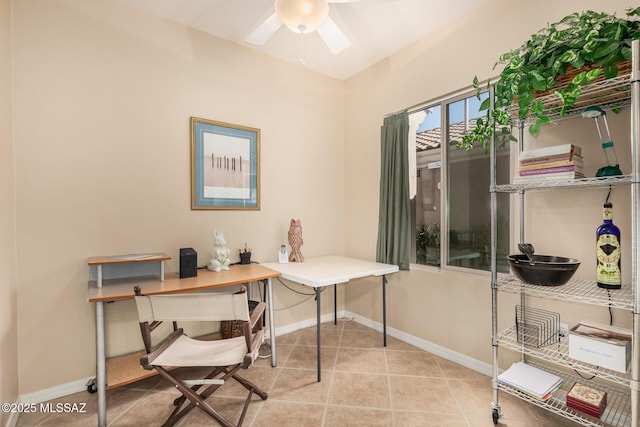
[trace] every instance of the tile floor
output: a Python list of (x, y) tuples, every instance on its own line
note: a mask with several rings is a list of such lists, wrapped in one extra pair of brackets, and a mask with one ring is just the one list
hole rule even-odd
[[(277, 337), (278, 367), (271, 369), (270, 358), (261, 358), (243, 375), (270, 393), (266, 402), (254, 395), (243, 426), (305, 427), (322, 426), (494, 426), (491, 417), (491, 378), (424, 351), (389, 336), (387, 348), (383, 347), (381, 333), (353, 321), (342, 319), (335, 325), (328, 323), (322, 324), (322, 383), (316, 381), (316, 331), (315, 326)], [(172, 409), (172, 402), (179, 394), (157, 376), (107, 392), (108, 426), (160, 426)], [(501, 392), (502, 417), (499, 425), (513, 427), (564, 427), (576, 424)], [(22, 414), (17, 426), (97, 426), (97, 395), (81, 392), (51, 402), (86, 403), (87, 412), (80, 414)], [(241, 411), (246, 391), (233, 381), (226, 384), (208, 400), (224, 415), (235, 422)], [(176, 425), (183, 426), (218, 425), (195, 409)], [(194, 371), (183, 370), (186, 376)]]

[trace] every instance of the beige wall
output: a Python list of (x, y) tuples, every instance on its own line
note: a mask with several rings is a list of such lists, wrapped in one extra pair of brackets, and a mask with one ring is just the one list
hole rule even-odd
[[(345, 151), (345, 198), (346, 254), (374, 259), (376, 246), (379, 179), (379, 131), (384, 115), (404, 109), (470, 86), (474, 75), (483, 80), (499, 74), (491, 68), (501, 53), (516, 48), (547, 23), (555, 22), (570, 13), (589, 9), (614, 12), (623, 17), (628, 1), (601, 2), (595, 1), (558, 1), (545, 0), (538, 2), (499, 0), (491, 0), (470, 17), (448, 25), (445, 29), (386, 59), (347, 81)], [(491, 308), (489, 275), (454, 274), (418, 267), (391, 277), (388, 289), (388, 318), (389, 326), (475, 359), (491, 363)], [(605, 194), (600, 192), (575, 196), (575, 204), (566, 205), (567, 196), (566, 192), (545, 199), (533, 199), (531, 207), (542, 214), (528, 230), (527, 235), (541, 253), (569, 256), (584, 260), (578, 274), (592, 279), (594, 268), (593, 240), (596, 226), (601, 222), (601, 209)], [(375, 280), (363, 280), (360, 285), (347, 287), (347, 310), (381, 321)], [(541, 300), (532, 303), (564, 311), (563, 319), (569, 323), (587, 314), (593, 320), (608, 321), (606, 310), (592, 307), (566, 307)], [(616, 223), (627, 224), (626, 235), (630, 233), (624, 211), (629, 205), (623, 201), (628, 192), (620, 191), (615, 194)], [(505, 322), (512, 321), (514, 300), (509, 295), (501, 296), (500, 319)], [(536, 143), (547, 144), (555, 142), (559, 131), (549, 132), (546, 128)], [(602, 156), (597, 147), (586, 150), (594, 153), (589, 168), (593, 174)], [(579, 236), (578, 243), (566, 237), (558, 243), (557, 228), (549, 228), (547, 223), (562, 228), (566, 236)], [(628, 141), (628, 125), (621, 124), (618, 141)], [(589, 123), (582, 134), (589, 138), (597, 138), (593, 124)], [(566, 131), (564, 137), (583, 142), (582, 138)], [(628, 272), (630, 247), (624, 248), (627, 254), (623, 260)], [(615, 320), (624, 323), (629, 319), (620, 314)]]
[[(290, 218), (302, 219), (305, 256), (344, 252), (343, 83), (273, 59), (246, 48), (197, 32), (110, 0), (31, 0), (15, 2), (15, 130), (17, 183), (20, 393), (29, 393), (95, 375), (94, 307), (86, 301), (89, 256), (164, 250), (173, 257), (167, 271), (178, 271), (178, 248), (191, 246), (199, 253), (199, 264), (206, 264), (213, 244), (213, 228), (224, 228), (228, 246), (234, 253), (246, 243), (252, 248), (255, 261), (276, 261), (279, 245), (286, 242)], [(190, 211), (190, 116), (261, 128), (261, 211)], [(110, 354), (138, 349), (142, 346), (130, 303), (109, 304), (107, 311), (107, 341)], [(280, 327), (315, 317), (313, 298), (293, 309), (278, 311), (304, 298), (275, 284), (276, 325)]]
[[(15, 251), (15, 200), (14, 177), (14, 149), (12, 139), (11, 37), (11, 0), (0, 0), (0, 117), (4, 118), (0, 122), (0, 203), (2, 207), (0, 211), (0, 276), (0, 402), (14, 402), (18, 393), (17, 328), (16, 256)], [(4, 425), (9, 414), (0, 413), (0, 424)]]

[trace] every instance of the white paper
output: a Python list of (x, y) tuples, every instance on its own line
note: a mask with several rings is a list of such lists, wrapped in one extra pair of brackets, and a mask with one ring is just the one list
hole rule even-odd
[(561, 377), (555, 375), (522, 362), (516, 362), (508, 369), (497, 377), (500, 382), (542, 399), (551, 391), (558, 387), (562, 381)]

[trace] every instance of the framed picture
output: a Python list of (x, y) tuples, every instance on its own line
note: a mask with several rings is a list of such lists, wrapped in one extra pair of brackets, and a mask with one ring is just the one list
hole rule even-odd
[(200, 209), (260, 210), (260, 180), (259, 167), (260, 129), (253, 128), (192, 117), (191, 122), (191, 209)]

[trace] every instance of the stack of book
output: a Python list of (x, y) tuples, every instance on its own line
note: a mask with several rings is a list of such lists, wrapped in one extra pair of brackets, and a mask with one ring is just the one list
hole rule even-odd
[(498, 376), (499, 382), (514, 388), (530, 396), (540, 400), (546, 400), (550, 398), (554, 391), (558, 389), (563, 383), (562, 378), (558, 376), (532, 366), (521, 361), (512, 364), (511, 367)]
[(567, 180), (579, 178), (584, 178), (583, 169), (583, 163), (581, 147), (571, 144), (564, 144), (522, 151), (519, 156), (519, 161), (518, 172), (514, 179), (514, 183), (523, 183), (543, 181), (548, 181)]
[(607, 404), (607, 393), (603, 391), (592, 388), (580, 383), (576, 383), (567, 394), (566, 399), (567, 407), (571, 408), (597, 418), (600, 418)]

